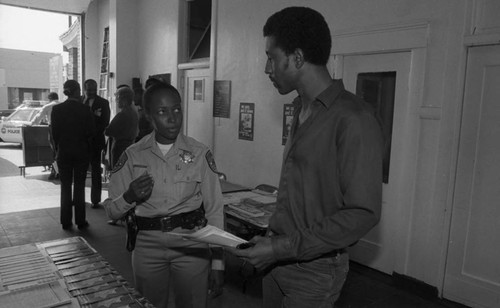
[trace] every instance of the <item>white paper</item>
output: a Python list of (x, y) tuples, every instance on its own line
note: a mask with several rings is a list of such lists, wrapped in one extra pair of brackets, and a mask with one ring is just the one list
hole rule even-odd
[(184, 239), (211, 244), (223, 246), (234, 247), (241, 243), (247, 242), (247, 241), (232, 234), (214, 226), (208, 225), (207, 226), (199, 230), (192, 233), (181, 233), (169, 232), (169, 234), (183, 237)]

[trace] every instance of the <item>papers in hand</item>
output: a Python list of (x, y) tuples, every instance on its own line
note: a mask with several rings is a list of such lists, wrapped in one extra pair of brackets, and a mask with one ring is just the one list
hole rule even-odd
[(192, 233), (181, 233), (169, 232), (169, 234), (183, 237), (184, 239), (188, 239), (194, 241), (217, 245), (223, 246), (234, 247), (241, 243), (247, 242), (247, 241), (232, 234), (214, 226), (208, 225), (207, 226), (199, 230)]

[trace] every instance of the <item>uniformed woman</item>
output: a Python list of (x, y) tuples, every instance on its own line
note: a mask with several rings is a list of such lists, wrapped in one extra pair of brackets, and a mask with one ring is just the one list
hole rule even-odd
[(179, 92), (171, 85), (160, 83), (148, 88), (144, 94), (143, 106), (154, 127), (154, 131), (126, 149), (113, 170), (110, 180), (109, 197), (105, 202), (105, 209), (110, 219), (122, 219), (126, 213), (134, 208), (139, 230), (132, 256), (132, 263), (136, 289), (156, 307), (167, 307), (169, 299), (169, 291), (173, 291), (176, 307), (206, 307), (211, 253), (206, 244), (189, 241), (168, 233), (170, 231), (177, 233), (203, 227), (206, 223), (223, 229), (223, 209), (221, 189), (213, 156), (208, 147), (181, 133), (182, 119), (181, 100)]

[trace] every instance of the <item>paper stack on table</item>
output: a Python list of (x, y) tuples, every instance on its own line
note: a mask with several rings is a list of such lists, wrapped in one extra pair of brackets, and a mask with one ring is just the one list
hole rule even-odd
[(224, 204), (238, 203), (245, 199), (250, 199), (257, 202), (264, 204), (275, 203), (276, 201), (276, 196), (272, 194), (264, 194), (257, 191), (244, 191), (229, 193), (223, 193), (223, 200)]
[(214, 226), (208, 225), (207, 226), (199, 230), (192, 233), (181, 233), (169, 232), (169, 234), (183, 237), (185, 239), (211, 244), (218, 245), (222, 246), (235, 247), (239, 244), (247, 242), (247, 241), (232, 234)]

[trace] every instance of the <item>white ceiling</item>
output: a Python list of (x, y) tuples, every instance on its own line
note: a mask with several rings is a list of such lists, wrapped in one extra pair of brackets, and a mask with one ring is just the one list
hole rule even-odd
[(0, 4), (12, 5), (19, 7), (44, 10), (44, 11), (57, 12), (69, 14), (80, 14), (84, 13), (87, 9), (89, 4), (92, 0), (0, 0)]

